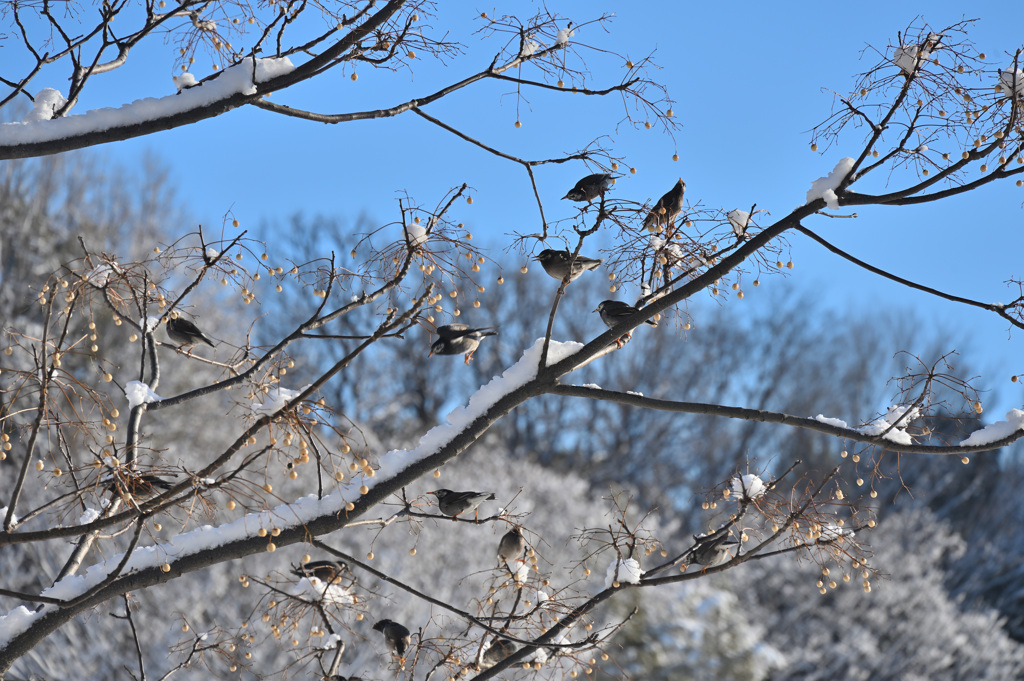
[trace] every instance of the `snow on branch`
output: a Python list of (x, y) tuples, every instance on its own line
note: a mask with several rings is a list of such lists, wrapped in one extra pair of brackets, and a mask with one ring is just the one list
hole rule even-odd
[(252, 58), (246, 58), (240, 64), (227, 68), (217, 77), (165, 97), (140, 99), (117, 108), (100, 108), (81, 114), (44, 121), (35, 109), (23, 122), (0, 124), (0, 145), (5, 147), (54, 141), (164, 119), (221, 102), (237, 94), (253, 95), (257, 93), (256, 84), (290, 73), (295, 67), (287, 57), (257, 59), (254, 66)]
[[(195, 555), (255, 536), (261, 527), (301, 528), (323, 517), (336, 517), (344, 511), (347, 502), (341, 489), (321, 498), (310, 495), (265, 511), (250, 513), (235, 521), (215, 527), (207, 525), (178, 535), (168, 542), (135, 549), (121, 569), (122, 574), (170, 565), (186, 557)], [(436, 426), (424, 435), (412, 450), (393, 450), (382, 457), (377, 476), (364, 482), (367, 489), (393, 478), (415, 463), (438, 452), (502, 398), (535, 379), (544, 339), (539, 339), (522, 354), (522, 358), (499, 377), (495, 377), (470, 397), (466, 406), (456, 408), (448, 415), (446, 424)], [(40, 594), (49, 599), (72, 600), (85, 594), (115, 574), (125, 557), (123, 552), (93, 565), (83, 574), (66, 576)], [(28, 630), (33, 623), (60, 608), (51, 604), (32, 611), (21, 605), (0, 618), (0, 650), (7, 646), (12, 639)], [(580, 343), (551, 341), (548, 352), (549, 365), (575, 354), (584, 346)], [(146, 387), (140, 383), (139, 392)]]
[(960, 446), (969, 446), (988, 445), (1010, 437), (1024, 430), (1024, 410), (1014, 409), (1006, 413), (1006, 420), (998, 421), (972, 433), (969, 437), (960, 442)]
[(815, 180), (806, 195), (806, 205), (820, 198), (824, 200), (828, 208), (835, 210), (839, 209), (838, 198), (835, 191), (850, 173), (854, 167), (855, 161), (852, 157), (845, 157), (840, 160), (832, 171), (828, 175)]

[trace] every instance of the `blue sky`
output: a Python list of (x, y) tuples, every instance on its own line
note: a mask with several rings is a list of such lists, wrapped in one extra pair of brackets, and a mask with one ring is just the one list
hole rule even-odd
[[(579, 22), (605, 11), (617, 13), (608, 35), (596, 28), (582, 29), (573, 39), (611, 49), (636, 60), (653, 53), (682, 127), (673, 140), (660, 131), (617, 126), (623, 111), (616, 97), (598, 103), (562, 93), (530, 93), (520, 107), (521, 130), (514, 128), (517, 102), (508, 83), (486, 83), (428, 107), (427, 112), (502, 150), (527, 159), (568, 153), (603, 133), (639, 172), (620, 179), (615, 194), (640, 201), (662, 195), (680, 175), (687, 181), (689, 199), (711, 207), (747, 209), (753, 202), (780, 218), (803, 201), (812, 180), (829, 172), (839, 158), (859, 152), (860, 134), (850, 135), (824, 154), (811, 151), (809, 130), (829, 114), (833, 98), (822, 87), (847, 93), (876, 57), (861, 53), (869, 44), (882, 48), (918, 16), (937, 29), (965, 18), (980, 18), (969, 35), (990, 59), (1021, 46), (1024, 2), (694, 3), (549, 2), (547, 7)], [(325, 126), (252, 109), (238, 110), (203, 123), (109, 146), (105, 151), (129, 164), (150, 150), (167, 163), (189, 210), (203, 226), (218, 227), (228, 209), (248, 228), (283, 220), (298, 211), (353, 220), (362, 213), (383, 224), (396, 218), (396, 197), (406, 191), (425, 205), (434, 205), (448, 189), (467, 181), (474, 189), (475, 203), (458, 214), (478, 236), (493, 239), (492, 255), (514, 270), (523, 260), (501, 252), (510, 231), (536, 231), (537, 213), (523, 169), (483, 153), (409, 113), (398, 118)], [(806, 225), (864, 260), (913, 280), (963, 296), (995, 301), (1013, 297), (1003, 282), (1011, 276), (1024, 277), (1024, 190), (1007, 183), (930, 206), (858, 209), (859, 220), (814, 219)], [(1024, 402), (1021, 383), (1010, 384), (1009, 375), (1024, 372), (1024, 340), (993, 315), (930, 298), (861, 272), (797, 234), (790, 237), (795, 268), (790, 279), (772, 278), (763, 285), (816, 291), (830, 306), (863, 309), (904, 307), (924, 322), (950, 322), (959, 330), (974, 365), (985, 369), (984, 387), (999, 387), (1001, 399), (985, 415), (994, 418)], [(358, 82), (333, 72), (312, 85), (274, 95), (275, 102), (329, 113), (376, 108), (423, 94), (484, 67), (498, 48), (470, 33), (480, 26), (479, 13), (534, 12), (536, 3), (515, 2), (502, 6), (446, 3), (433, 25), (451, 27), (453, 38), (467, 44), (467, 54), (444, 66), (419, 58), (414, 72), (389, 73), (358, 66)], [(94, 91), (79, 103), (77, 111), (171, 93), (173, 46), (158, 44), (133, 52), (127, 69), (96, 79)], [(572, 217), (575, 208), (558, 200), (587, 169), (581, 164), (543, 167), (537, 171), (549, 220)], [(36, 86), (66, 88), (63, 73), (37, 79)], [(193, 70), (199, 78), (210, 72), (198, 62)], [(758, 296), (747, 287), (745, 305)]]

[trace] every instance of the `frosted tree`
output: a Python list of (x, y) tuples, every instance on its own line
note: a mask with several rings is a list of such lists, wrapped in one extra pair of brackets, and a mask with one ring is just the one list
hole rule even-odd
[[(392, 221), (349, 236), (342, 252), (287, 260), (227, 219), (222, 236), (200, 228), (133, 258), (87, 241), (25, 300), (33, 312), (5, 322), (0, 379), (3, 465), (0, 543), (6, 556), (54, 545), (61, 558), (53, 575), (5, 571), (6, 614), (0, 620), (0, 672), (16, 671), (75, 618), (108, 606), (120, 608), (144, 677), (146, 631), (131, 618), (134, 595), (167, 582), (225, 586), (202, 577), (251, 556), (235, 574), (249, 614), (200, 629), (184, 620), (180, 670), (200, 662), (218, 673), (278, 674), (263, 644), (279, 642), (288, 674), (415, 678), (575, 677), (593, 674), (633, 615), (612, 606), (637, 594), (673, 593), (678, 585), (770, 556), (793, 554), (818, 563), (822, 594), (850, 580), (868, 592), (879, 572), (864, 541), (876, 523), (870, 510), (849, 503), (850, 491), (870, 480), (886, 453), (971, 457), (1024, 437), (1024, 411), (1018, 410), (959, 441), (934, 442), (923, 422), (939, 409), (981, 413), (978, 391), (937, 360), (924, 360), (900, 379), (901, 398), (883, 414), (795, 415), (781, 410), (689, 401), (685, 386), (665, 398), (574, 382), (590, 366), (638, 351), (633, 336), (689, 330), (687, 303), (699, 295), (743, 297), (742, 282), (786, 273), (786, 235), (798, 231), (877, 275), (1024, 326), (1020, 279), (1010, 303), (991, 304), (928, 288), (853, 258), (810, 229), (859, 205), (910, 205), (942, 199), (1024, 174), (1019, 52), (993, 65), (966, 40), (966, 23), (938, 31), (923, 25), (902, 33), (814, 133), (814, 144), (836, 145), (852, 154), (812, 185), (805, 202), (772, 221), (761, 209), (707, 208), (687, 194), (683, 179), (667, 178), (664, 196), (624, 198), (610, 191), (621, 159), (594, 142), (562, 157), (530, 161), (493, 147), (426, 112), (428, 104), (485, 81), (506, 82), (519, 96), (538, 87), (586, 102), (611, 94), (624, 101), (626, 122), (676, 130), (670, 98), (648, 75), (650, 60), (631, 62), (588, 37), (606, 18), (575, 22), (545, 11), (527, 19), (481, 15), (479, 38), (493, 44), (496, 57), (471, 75), (379, 110), (325, 114), (264, 100), (333, 70), (357, 77), (356, 66), (401, 70), (420, 58), (459, 59), (460, 49), (443, 27), (430, 26), (431, 4), (395, 1), (335, 4), (267, 3), (104, 4), (94, 15), (72, 4), (58, 16), (49, 4), (5, 4), (6, 40), (33, 55), (27, 73), (2, 75), (5, 105), (30, 97), (33, 107), (25, 122), (0, 126), (0, 158), (26, 158), (103, 144), (188, 124), (247, 105), (324, 124), (415, 114), (486, 153), (520, 166), (531, 181), (531, 229), (509, 237), (507, 246), (538, 257), (552, 277), (543, 323), (510, 366), (467, 397), (440, 423), (391, 451), (327, 394), (344, 383), (358, 400), (360, 360), (386, 346), (423, 355), (429, 347), (458, 370), (491, 335), (465, 335), (457, 325), (482, 309), (487, 284), (505, 279), (459, 218), (472, 192), (465, 184), (429, 201), (402, 199)], [(501, 451), (487, 436), (511, 411), (543, 396), (775, 425), (781, 434), (804, 430), (836, 438), (833, 467), (798, 472), (796, 460), (750, 470), (740, 461), (726, 481), (708, 480), (706, 508), (722, 521), (692, 539), (635, 503), (627, 491), (611, 494), (602, 518), (573, 478), (549, 488), (533, 468), (518, 491), (486, 450)], [(178, 95), (71, 115), (88, 84), (128, 62), (134, 45), (166, 34), (182, 69)], [(564, 301), (573, 296), (600, 234), (613, 288), (640, 291), (632, 301), (595, 301), (609, 330), (584, 341), (556, 334)], [(583, 203), (571, 220), (550, 221), (534, 177), (547, 164), (586, 161), (589, 174), (566, 195)], [(245, 314), (269, 288), (304, 290), (289, 325)], [(66, 67), (70, 90), (29, 93), (39, 69)], [(232, 306), (247, 323), (215, 330), (199, 312), (201, 305)], [(334, 362), (293, 384), (308, 349), (330, 344)], [(199, 50), (220, 61), (213, 75), (197, 81), (187, 68)], [(611, 63), (624, 63), (628, 76), (592, 88)], [(100, 333), (127, 336), (128, 345), (100, 343)], [(727, 663), (747, 670), (753, 657), (741, 653)], [(752, 628), (732, 632), (747, 650)], [(288, 546), (303, 553), (274, 560)], [(736, 615), (723, 607), (721, 629)], [(417, 557), (421, 541), (435, 550)], [(876, 175), (891, 186), (873, 189)]]

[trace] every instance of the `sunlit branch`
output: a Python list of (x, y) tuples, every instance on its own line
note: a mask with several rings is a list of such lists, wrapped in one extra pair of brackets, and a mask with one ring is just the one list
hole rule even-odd
[(796, 229), (820, 244), (833, 253), (868, 271), (911, 288), (954, 302), (960, 303), (996, 313), (1000, 316), (1019, 328), (1024, 328), (1024, 323), (1017, 320), (1006, 312), (1006, 306), (996, 303), (984, 303), (940, 291), (936, 289), (913, 282), (871, 265), (840, 249), (823, 238), (802, 225), (798, 225)]
[(589, 387), (557, 384), (547, 390), (551, 394), (609, 401), (629, 406), (672, 412), (698, 414), (767, 423), (772, 423), (809, 430), (840, 438), (869, 444), (893, 452), (941, 455), (958, 455), (989, 451), (1006, 446), (1024, 437), (1024, 430), (1018, 430), (1007, 436), (987, 444), (973, 445), (938, 446), (914, 444), (900, 444), (879, 436), (870, 436), (852, 428), (844, 428), (819, 421), (813, 418), (795, 416), (784, 413), (714, 404), (655, 399), (634, 394)]

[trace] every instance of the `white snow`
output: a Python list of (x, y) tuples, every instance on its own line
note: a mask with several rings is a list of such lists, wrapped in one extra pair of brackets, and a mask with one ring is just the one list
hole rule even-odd
[(356, 602), (349, 589), (337, 584), (326, 584), (314, 576), (302, 577), (292, 590), (292, 595), (313, 601), (318, 601), (322, 599), (324, 603), (339, 605), (352, 605)]
[(15, 636), (28, 629), (36, 618), (41, 617), (52, 605), (34, 612), (22, 604), (10, 611), (6, 616), (0, 617), (0, 642), (8, 642)]
[[(4, 507), (0, 508), (0, 520), (5, 520), (8, 512), (9, 506)], [(12, 523), (17, 524), (19, 519), (15, 513), (12, 517)]]
[(134, 125), (179, 114), (224, 100), (238, 93), (252, 95), (257, 93), (256, 84), (288, 73), (295, 69), (288, 58), (257, 59), (255, 66), (255, 78), (252, 58), (246, 58), (238, 65), (227, 68), (220, 75), (197, 86), (166, 97), (141, 99), (117, 108), (104, 108), (53, 120), (41, 120), (0, 124), (0, 145), (8, 146), (51, 141), (74, 136)]
[(920, 53), (920, 63), (923, 63), (929, 57), (930, 53), (927, 49), (922, 50), (918, 45), (909, 45), (897, 47), (894, 54), (894, 63), (905, 73), (909, 75), (913, 73), (918, 63), (918, 58)]
[[(481, 415), (502, 397), (536, 377), (543, 341), (542, 337), (525, 351), (521, 359), (514, 365), (503, 372), (502, 377), (495, 377), (471, 396), (466, 406), (457, 407), (446, 416), (447, 424), (436, 426), (425, 434), (416, 448), (411, 451), (397, 450), (387, 454), (396, 458), (405, 457), (416, 457), (408, 462), (424, 457), (423, 451), (433, 452), (448, 442), (458, 433), (475, 419)], [(558, 362), (576, 353), (584, 346), (580, 343), (550, 341), (547, 362), (549, 366)]]
[(309, 387), (309, 383), (305, 386), (298, 390), (287, 389), (280, 386), (274, 386), (270, 388), (266, 394), (265, 400), (260, 404), (253, 403), (253, 411), (258, 414), (273, 414), (283, 409), (286, 405)]
[[(662, 238), (652, 235), (649, 239), (649, 243), (656, 253), (664, 254), (670, 262), (681, 260), (685, 254), (682, 249), (677, 243), (670, 243), (666, 245), (666, 240)], [(649, 285), (645, 283), (647, 289), (643, 295), (649, 295)]]
[(849, 428), (847, 422), (836, 418), (826, 417), (819, 413), (818, 415), (813, 417), (814, 420), (824, 424), (844, 429)]
[(330, 634), (325, 640), (323, 647), (324, 650), (331, 650), (337, 647), (338, 643), (342, 640), (341, 636), (337, 634)]
[(744, 236), (749, 222), (750, 214), (746, 211), (738, 209), (727, 212), (727, 217), (731, 225), (734, 232), (737, 236)]
[(121, 271), (116, 262), (109, 262), (98, 265), (82, 276), (84, 281), (98, 287), (102, 287), (108, 280), (111, 273), (120, 273)]
[(920, 417), (920, 410), (915, 407), (911, 407), (903, 405), (892, 405), (887, 408), (887, 414), (883, 417), (889, 425), (899, 423), (900, 427), (905, 427)]
[(213, 260), (219, 257), (220, 254), (221, 253), (212, 247), (208, 246), (205, 252), (208, 259)]
[(730, 485), (733, 493), (738, 495), (742, 498), (751, 499), (757, 499), (763, 496), (767, 492), (767, 487), (763, 481), (759, 476), (751, 474), (746, 474), (742, 476), (731, 480)]
[(91, 507), (87, 507), (85, 511), (82, 513), (77, 521), (79, 525), (83, 525), (91, 523), (100, 517), (100, 511)]
[(575, 34), (575, 32), (568, 27), (560, 30), (556, 36), (555, 45), (559, 46), (567, 44), (569, 42), (569, 38), (573, 37)]
[[(919, 409), (900, 405), (889, 406), (886, 415), (875, 420), (857, 429), (858, 432), (871, 436), (877, 436), (885, 433), (884, 438), (898, 444), (908, 445), (913, 444), (913, 438), (903, 429), (921, 415)], [(899, 426), (886, 433), (885, 431), (898, 422)]]
[(820, 198), (824, 199), (828, 208), (835, 210), (839, 209), (838, 198), (834, 191), (851, 171), (855, 163), (854, 159), (850, 157), (843, 157), (828, 176), (821, 177), (814, 181), (811, 188), (806, 195), (806, 204)]
[(144, 323), (140, 323), (140, 327), (142, 327), (144, 332), (152, 332), (156, 330), (161, 320), (161, 316), (148, 316)]
[(600, 385), (592, 383), (587, 383), (589, 384), (583, 384), (582, 387), (598, 390), (602, 390), (601, 389)]
[(52, 119), (55, 111), (64, 106), (67, 100), (60, 91), (50, 88), (45, 88), (38, 93), (35, 98), (33, 107), (31, 111), (23, 117), (22, 122), (27, 123), (39, 121), (48, 121)]
[(617, 557), (610, 564), (606, 573), (605, 586), (606, 589), (613, 587), (613, 582), (639, 584), (640, 579), (644, 572), (640, 567), (639, 563), (634, 558), (629, 558), (622, 560)]
[(416, 223), (406, 224), (405, 231), (407, 241), (411, 247), (415, 248), (425, 243), (428, 238), (427, 230), (420, 224)]
[(920, 45), (902, 45), (896, 48), (893, 61), (903, 72), (909, 75), (913, 74), (916, 67), (930, 58), (932, 52), (941, 46), (941, 36), (931, 31), (927, 37), (924, 43)]
[(996, 442), (1024, 429), (1024, 410), (1014, 409), (1006, 413), (1006, 421), (998, 421), (972, 433), (964, 440), (960, 442), (961, 446), (985, 445)]
[(153, 403), (163, 399), (158, 395), (145, 383), (138, 381), (129, 381), (125, 386), (125, 395), (128, 400), (130, 409), (134, 409), (137, 406), (144, 403)]
[(171, 77), (178, 91), (181, 91), (195, 86), (198, 82), (194, 75), (188, 71), (177, 76)]
[(524, 44), (522, 50), (520, 54), (521, 57), (527, 57), (533, 55), (541, 47), (540, 43), (530, 39), (527, 39)]
[(840, 526), (836, 523), (829, 522), (821, 525), (820, 532), (820, 537), (819, 541), (833, 541), (841, 537), (852, 537), (855, 533), (853, 530)]
[(202, 31), (211, 32), (215, 32), (217, 27), (216, 21), (209, 19), (200, 19), (197, 13), (192, 13), (191, 18), (192, 22), (195, 27)]
[(1024, 72), (1020, 69), (1013, 70), (1008, 69), (999, 71), (999, 82), (998, 86), (1005, 95), (1011, 95), (1014, 90), (1014, 84), (1016, 84), (1016, 92), (1017, 96), (1024, 96)]
[[(316, 519), (339, 514), (348, 502), (341, 489), (320, 499), (310, 495), (265, 511), (248, 514), (232, 522), (215, 527), (207, 525), (175, 536), (171, 541), (151, 546), (136, 548), (124, 567), (123, 573), (157, 567), (203, 551), (210, 548), (253, 537), (260, 528), (278, 527), (284, 530), (294, 527), (304, 527)], [(499, 377), (494, 378), (470, 397), (467, 406), (452, 410), (447, 423), (430, 429), (413, 450), (393, 450), (382, 458), (375, 478), (364, 478), (363, 485), (371, 488), (437, 451), (456, 437), (476, 418), (483, 414), (500, 399), (535, 377), (544, 341), (542, 337), (523, 353), (522, 358)], [(83, 574), (69, 575), (41, 593), (47, 597), (66, 600), (77, 597), (107, 579), (123, 558), (123, 554), (116, 554), (89, 567)], [(0, 617), (0, 650), (15, 636), (25, 631), (35, 619), (57, 609), (56, 605), (45, 605), (34, 613), (21, 606)], [(553, 364), (576, 353), (583, 347), (583, 343), (550, 341), (547, 364)], [(529, 575), (529, 565), (524, 562), (522, 579)], [(145, 384), (132, 381), (140, 386), (151, 393)], [(359, 493), (349, 491), (349, 496), (353, 497)]]
[(626, 391), (626, 394), (642, 397), (644, 396), (643, 393), (634, 391)]

